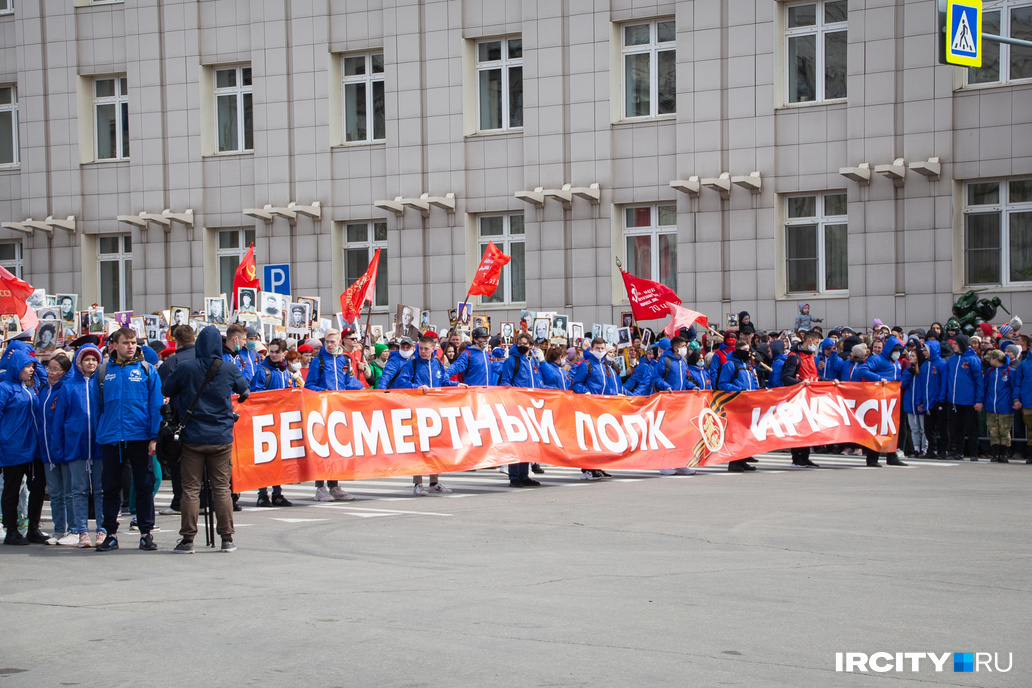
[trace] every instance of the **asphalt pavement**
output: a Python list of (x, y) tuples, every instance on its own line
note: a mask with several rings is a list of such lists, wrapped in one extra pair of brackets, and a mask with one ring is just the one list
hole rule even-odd
[[(194, 556), (173, 555), (178, 518), (159, 516), (158, 553), (139, 552), (123, 521), (120, 551), (104, 553), (61, 547), (0, 547), (0, 686), (425, 686), (1018, 686), (1032, 683), (1030, 496), (1032, 465), (914, 461), (906, 468), (863, 469), (863, 457), (812, 457), (829, 468), (788, 471), (786, 453), (762, 457), (758, 472), (738, 475), (711, 468), (693, 476), (660, 477), (654, 472), (622, 472), (603, 482), (582, 481), (576, 470), (547, 467), (539, 488), (509, 490), (505, 476), (487, 470), (442, 476), (452, 494), (414, 498), (408, 478), (344, 484), (357, 500), (315, 504), (311, 485), (288, 487), (292, 509), (257, 509), (251, 492), (236, 517), (238, 552), (225, 554), (199, 547)], [(926, 660), (917, 671), (836, 673), (836, 652), (987, 652), (1014, 656), (1010, 672), (955, 672), (952, 658), (940, 673)]]

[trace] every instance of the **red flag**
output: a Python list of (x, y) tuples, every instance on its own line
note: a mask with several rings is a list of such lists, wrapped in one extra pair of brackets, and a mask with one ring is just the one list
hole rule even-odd
[(234, 310), (238, 308), (238, 288), (255, 288), (260, 290), (260, 281), (256, 275), (256, 267), (253, 248), (252, 243), (237, 268), (234, 276), (232, 300)]
[(669, 314), (668, 304), (681, 304), (682, 302), (675, 292), (665, 285), (647, 279), (636, 277), (621, 269), (625, 286), (635, 319), (639, 321), (659, 319)]
[(511, 261), (511, 256), (502, 253), (493, 243), (489, 242), (473, 279), (468, 295), (482, 295), (491, 296), (498, 289), (502, 267)]
[(16, 315), (20, 318), (24, 316), (29, 308), (27, 304), (27, 298), (35, 292), (33, 286), (17, 277), (5, 268), (0, 265), (0, 314), (7, 315)]
[(371, 290), (375, 288), (377, 278), (378, 266), (381, 248), (377, 248), (371, 261), (365, 273), (354, 283), (345, 290), (340, 297), (341, 308), (345, 322), (354, 322), (360, 315), (364, 301), (372, 301)]
[(672, 317), (670, 322), (664, 330), (664, 334), (673, 337), (677, 335), (680, 329), (690, 327), (693, 323), (698, 322), (704, 327), (708, 327), (708, 317), (702, 313), (682, 307), (676, 304), (667, 303), (668, 311)]

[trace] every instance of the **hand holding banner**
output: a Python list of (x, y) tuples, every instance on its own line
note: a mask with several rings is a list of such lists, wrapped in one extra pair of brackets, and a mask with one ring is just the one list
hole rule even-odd
[(639, 321), (659, 319), (669, 314), (668, 304), (681, 304), (682, 302), (675, 292), (665, 285), (647, 279), (636, 277), (621, 269), (623, 279), (635, 320)]

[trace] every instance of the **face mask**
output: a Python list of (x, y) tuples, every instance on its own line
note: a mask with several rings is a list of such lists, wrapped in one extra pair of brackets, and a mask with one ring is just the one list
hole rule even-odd
[(301, 368), (301, 364), (298, 362), (293, 362), (288, 364), (289, 369), (293, 372), (298, 372)]
[(900, 352), (896, 351), (893, 351), (890, 356), (893, 361), (897, 361), (898, 360), (900, 356)]
[(703, 368), (705, 364), (703, 359), (700, 359), (694, 363), (694, 366), (698, 368)]
[(736, 350), (733, 355), (738, 360), (744, 362), (748, 361), (750, 354), (749, 350)]
[(404, 350), (399, 350), (400, 356), (404, 359), (410, 359), (414, 353), (414, 349)]
[(686, 355), (687, 355), (687, 347), (681, 347), (677, 349), (677, 354), (682, 357)]
[(234, 345), (234, 352), (238, 352), (241, 350), (241, 346), (239, 344), (235, 344), (237, 345)]
[(251, 351), (255, 351), (257, 348), (257, 342), (255, 341), (248, 341), (247, 346), (247, 348)]
[(806, 348), (806, 350), (811, 353), (816, 353), (817, 349), (816, 345), (812, 345)]
[(523, 355), (527, 354), (530, 348), (530, 347), (525, 345), (521, 345), (516, 347), (519, 354)]
[(535, 356), (538, 362), (543, 362), (545, 358), (544, 353), (540, 349), (536, 349)]
[(615, 355), (611, 354), (610, 354), (606, 356), (606, 360), (611, 363), (615, 361)]

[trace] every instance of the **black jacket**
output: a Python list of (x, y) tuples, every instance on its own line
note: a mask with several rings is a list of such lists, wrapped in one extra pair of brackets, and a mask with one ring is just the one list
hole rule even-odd
[(195, 357), (195, 344), (191, 344), (178, 349), (176, 353), (169, 357), (158, 369), (159, 376), (162, 382), (168, 378), (179, 364), (187, 360), (193, 360)]

